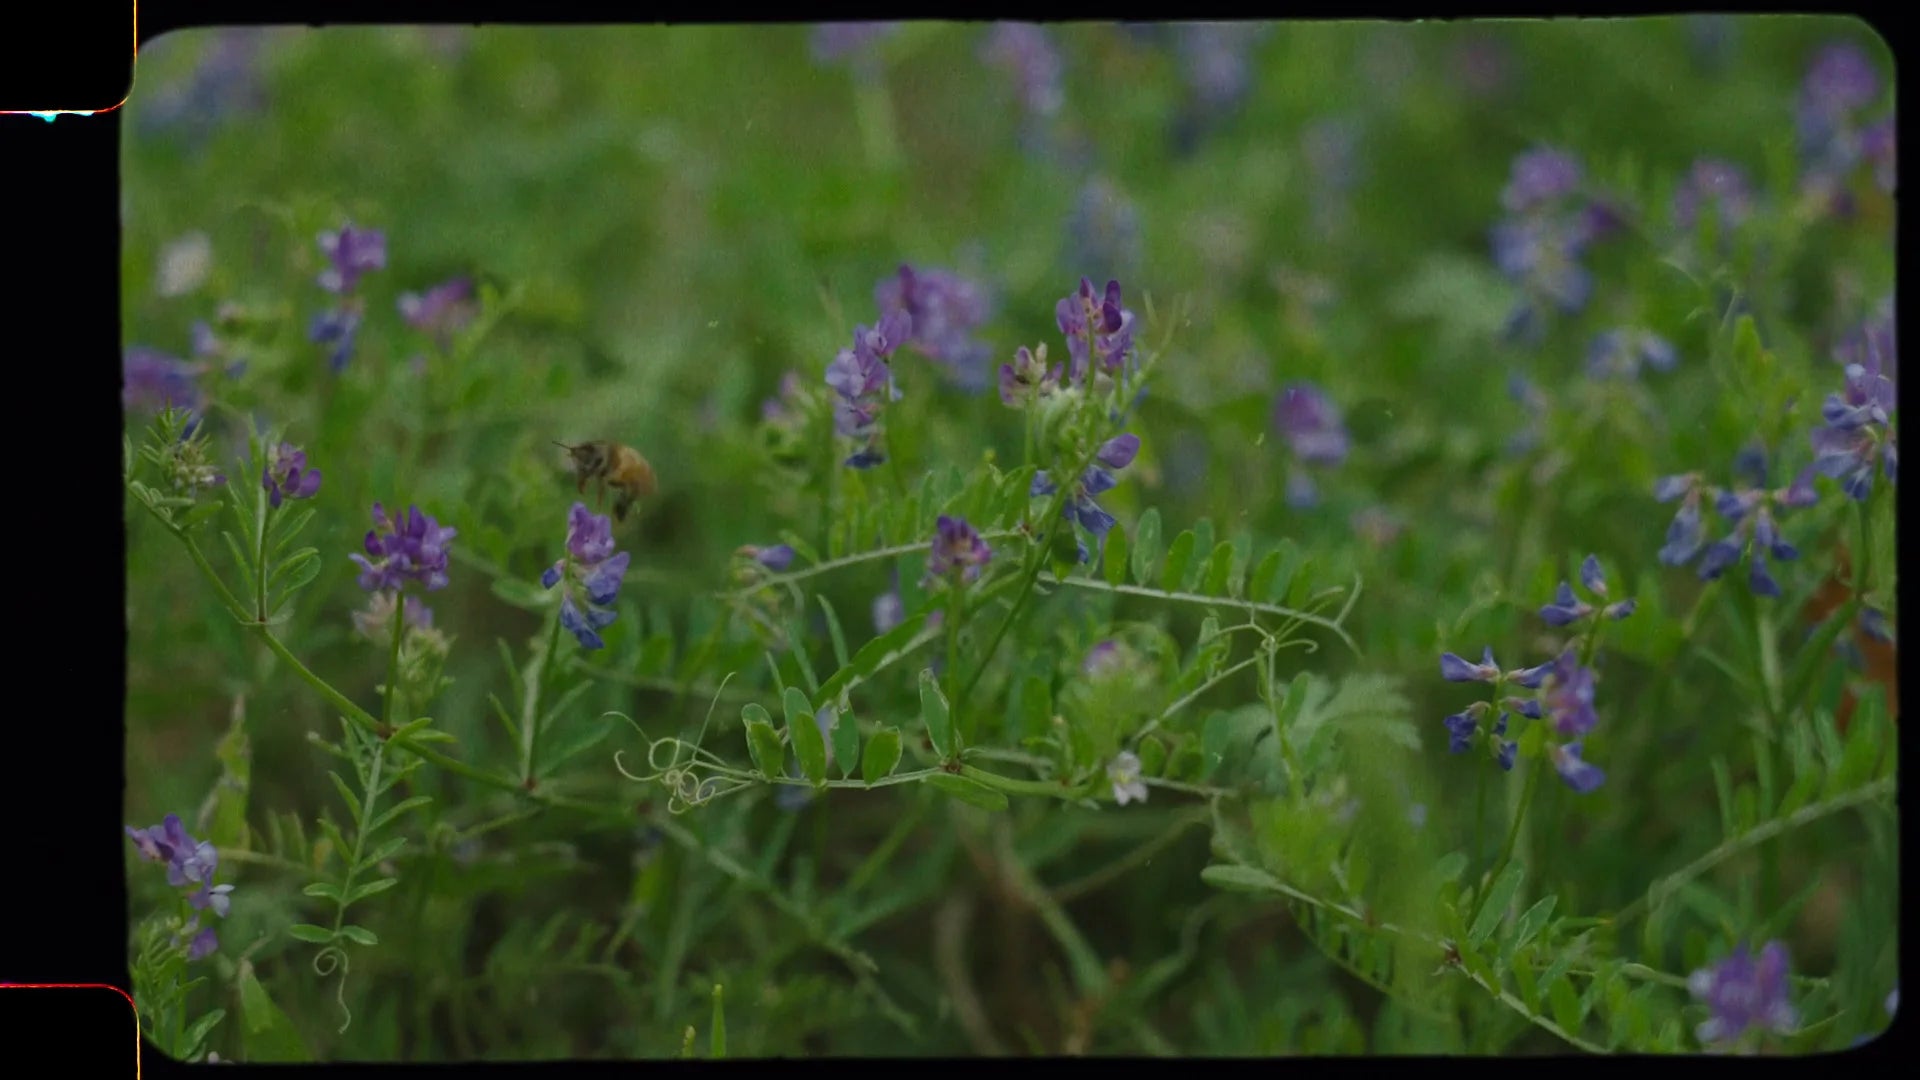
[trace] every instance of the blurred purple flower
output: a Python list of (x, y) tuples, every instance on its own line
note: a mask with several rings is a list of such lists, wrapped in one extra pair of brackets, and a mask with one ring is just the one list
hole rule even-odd
[(336, 374), (342, 371), (350, 360), (356, 345), (357, 331), (361, 318), (361, 311), (357, 304), (349, 303), (316, 315), (310, 324), (309, 337), (313, 343), (329, 346), (328, 361), (330, 370)]
[(876, 635), (885, 634), (901, 624), (905, 618), (904, 603), (896, 587), (875, 596), (871, 606), (871, 613)]
[(417, 506), (410, 506), (404, 518), (389, 518), (380, 502), (372, 506), (374, 528), (364, 536), (365, 554), (353, 553), (349, 557), (362, 568), (357, 582), (364, 591), (398, 592), (411, 581), (430, 591), (442, 588), (448, 583), (448, 547), (458, 530), (439, 525), (435, 519), (422, 513)]
[(285, 499), (310, 499), (320, 488), (322, 477), (321, 470), (307, 468), (305, 451), (283, 441), (269, 450), (267, 463), (262, 474), (262, 486), (268, 491), (271, 506), (277, 510)]
[(804, 385), (798, 372), (789, 370), (783, 374), (776, 395), (763, 400), (761, 408), (762, 419), (770, 423), (779, 424), (787, 423), (798, 417), (805, 399)]
[(1696, 1035), (1704, 1045), (1732, 1043), (1751, 1030), (1768, 1030), (1785, 1035), (1798, 1025), (1798, 1016), (1790, 1001), (1789, 956), (1784, 945), (1777, 941), (1767, 944), (1756, 956), (1744, 942), (1717, 964), (1693, 972), (1687, 981), (1691, 995), (1708, 1006), (1710, 1017), (1696, 1029)]
[(385, 268), (387, 260), (386, 238), (383, 231), (359, 228), (349, 223), (336, 230), (324, 231), (318, 235), (317, 242), (330, 265), (318, 276), (317, 281), (321, 288), (337, 295), (351, 294), (356, 290), (361, 274)]
[(1583, 175), (1579, 162), (1567, 152), (1552, 147), (1537, 147), (1521, 153), (1513, 162), (1509, 182), (1502, 194), (1502, 205), (1512, 214), (1525, 214), (1557, 202), (1575, 193), (1582, 183)]
[(784, 572), (792, 563), (795, 556), (795, 550), (790, 545), (782, 544), (776, 546), (763, 548), (749, 545), (741, 548), (739, 553), (757, 563), (766, 570), (776, 573)]
[(1676, 365), (1677, 354), (1672, 344), (1652, 331), (1633, 328), (1617, 328), (1596, 336), (1589, 348), (1587, 358), (1587, 370), (1590, 376), (1597, 378), (1637, 378), (1643, 365), (1662, 372), (1669, 371)]
[(930, 545), (927, 572), (929, 579), (970, 583), (976, 580), (993, 555), (991, 548), (971, 525), (961, 518), (941, 514), (936, 523), (936, 533)]
[(1081, 187), (1067, 222), (1069, 263), (1093, 269), (1097, 276), (1119, 277), (1129, 274), (1138, 266), (1140, 255), (1140, 227), (1138, 213), (1133, 203), (1111, 180), (1095, 176)]
[(181, 79), (143, 89), (141, 103), (134, 111), (137, 129), (146, 136), (179, 129), (189, 141), (196, 143), (208, 137), (219, 124), (233, 116), (258, 112), (267, 104), (259, 59), (267, 34), (260, 28), (234, 28), (198, 33), (176, 34), (141, 48), (150, 62), (161, 49), (171, 49), (203, 37), (211, 37), (193, 68)]
[(457, 277), (418, 293), (405, 293), (398, 298), (397, 308), (404, 321), (414, 329), (430, 333), (444, 349), (453, 334), (471, 322), (477, 313), (472, 279), (465, 277)]
[(1268, 24), (1253, 22), (1196, 22), (1172, 24), (1173, 41), (1182, 76), (1196, 109), (1203, 115), (1227, 110), (1244, 100), (1252, 86), (1254, 70), (1251, 54), (1253, 48), (1268, 28)]
[(1451, 652), (1443, 652), (1440, 658), (1440, 667), (1442, 676), (1446, 681), (1459, 682), (1476, 681), (1493, 682), (1500, 678), (1501, 674), (1490, 645), (1484, 648), (1482, 663), (1474, 664)]
[(900, 23), (892, 21), (869, 22), (842, 22), (818, 24), (813, 28), (810, 44), (813, 59), (817, 64), (828, 65), (851, 59), (860, 64), (879, 42), (899, 29)]
[(1553, 661), (1541, 688), (1541, 698), (1546, 717), (1562, 737), (1583, 736), (1597, 724), (1597, 715), (1594, 710), (1595, 676), (1592, 670), (1580, 664), (1572, 648), (1568, 648)]
[(991, 28), (982, 47), (982, 61), (1010, 78), (1016, 85), (1023, 106), (1032, 116), (1049, 117), (1057, 113), (1065, 101), (1061, 83), (1062, 61), (1049, 33), (1037, 24), (1021, 22), (996, 22)]
[(1732, 229), (1750, 216), (1753, 208), (1753, 196), (1747, 173), (1737, 166), (1717, 159), (1696, 159), (1674, 196), (1672, 211), (1676, 228), (1691, 231), (1696, 225), (1701, 207), (1711, 205), (1717, 212), (1718, 227), (1723, 231)]
[(897, 274), (881, 281), (876, 288), (876, 301), (883, 314), (903, 310), (910, 318), (911, 332), (905, 344), (945, 367), (951, 379), (963, 388), (975, 392), (987, 388), (989, 347), (971, 336), (989, 317), (989, 302), (981, 285), (943, 269), (918, 270), (903, 264)]
[(841, 350), (827, 366), (825, 382), (839, 396), (834, 405), (835, 430), (842, 436), (860, 441), (861, 445), (844, 463), (850, 467), (867, 468), (885, 461), (879, 449), (878, 416), (884, 405), (901, 397), (886, 359), (908, 338), (912, 330), (912, 318), (902, 309), (883, 314), (876, 327), (856, 326), (853, 348)]
[(1119, 642), (1111, 639), (1099, 641), (1089, 649), (1082, 662), (1082, 673), (1090, 678), (1100, 678), (1114, 673), (1124, 668), (1126, 657)]
[(152, 349), (136, 346), (126, 350), (123, 356), (123, 405), (130, 409), (156, 413), (168, 408), (197, 412), (203, 406), (203, 398), (196, 380), (204, 371), (204, 365), (185, 362)]
[(1596, 789), (1605, 781), (1604, 771), (1582, 759), (1582, 744), (1577, 741), (1561, 746), (1549, 745), (1548, 751), (1550, 759), (1556, 770), (1569, 787), (1577, 793), (1586, 794)]
[(1828, 395), (1822, 411), (1825, 423), (1809, 435), (1816, 456), (1814, 466), (1821, 474), (1840, 480), (1847, 496), (1863, 502), (1871, 492), (1876, 463), (1881, 466), (1889, 485), (1897, 481), (1897, 438), (1890, 419), (1897, 406), (1893, 380), (1864, 364), (1852, 363), (1845, 368), (1845, 390)]
[(575, 502), (569, 510), (566, 555), (543, 573), (541, 583), (547, 590), (561, 584), (560, 626), (573, 634), (584, 649), (595, 650), (605, 645), (598, 633), (618, 617), (612, 608), (630, 561), (629, 552), (615, 552), (611, 518), (592, 513), (583, 502)]

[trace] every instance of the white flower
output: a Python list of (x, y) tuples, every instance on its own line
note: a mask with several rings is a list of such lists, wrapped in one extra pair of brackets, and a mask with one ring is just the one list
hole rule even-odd
[(1148, 791), (1140, 776), (1141, 763), (1137, 756), (1130, 752), (1122, 752), (1114, 758), (1108, 767), (1108, 775), (1113, 786), (1114, 800), (1121, 806), (1133, 801), (1147, 801)]

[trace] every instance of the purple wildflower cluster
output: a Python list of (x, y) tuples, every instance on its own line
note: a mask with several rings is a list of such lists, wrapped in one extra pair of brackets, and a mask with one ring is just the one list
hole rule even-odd
[(1893, 313), (1889, 303), (1838, 349), (1838, 357), (1845, 365), (1843, 390), (1829, 394), (1822, 408), (1823, 424), (1809, 435), (1815, 455), (1814, 470), (1840, 481), (1848, 497), (1863, 502), (1871, 492), (1875, 467), (1879, 466), (1889, 484), (1896, 483), (1898, 452), (1892, 416), (1897, 407), (1894, 378), (1897, 373)]
[(904, 309), (884, 313), (875, 327), (856, 326), (852, 348), (841, 350), (827, 366), (825, 382), (839, 397), (834, 404), (834, 428), (840, 436), (855, 440), (859, 447), (843, 462), (852, 468), (866, 469), (886, 461), (881, 445), (880, 413), (886, 404), (901, 399), (887, 358), (911, 336), (914, 320)]
[(1273, 416), (1274, 425), (1292, 452), (1287, 485), (1287, 499), (1290, 505), (1300, 508), (1312, 506), (1318, 501), (1318, 491), (1307, 468), (1337, 466), (1345, 460), (1350, 448), (1350, 440), (1338, 409), (1318, 387), (1306, 382), (1296, 382), (1283, 388), (1276, 401)]
[(630, 554), (615, 551), (610, 517), (592, 513), (583, 502), (575, 502), (569, 511), (565, 556), (542, 573), (541, 584), (549, 590), (560, 584), (563, 593), (558, 617), (561, 627), (574, 635), (582, 647), (591, 651), (605, 646), (598, 632), (616, 620), (616, 613), (612, 608), (630, 561)]
[[(1808, 507), (1819, 498), (1813, 484), (1814, 467), (1805, 468), (1789, 486), (1772, 490), (1766, 486), (1764, 456), (1746, 453), (1736, 465), (1736, 472), (1755, 482), (1725, 489), (1708, 485), (1699, 473), (1675, 474), (1658, 480), (1653, 495), (1660, 502), (1679, 500), (1680, 506), (1670, 524), (1658, 558), (1665, 566), (1680, 567), (1700, 559), (1697, 573), (1702, 580), (1714, 580), (1739, 563), (1752, 545), (1748, 587), (1757, 595), (1776, 597), (1782, 592), (1769, 567), (1768, 558), (1786, 562), (1798, 558), (1798, 550), (1782, 536), (1775, 518), (1780, 511)], [(1701, 509), (1703, 503), (1710, 501), (1715, 511), (1733, 527), (1728, 535), (1708, 545)]]
[(984, 289), (976, 283), (942, 268), (916, 270), (904, 264), (895, 275), (882, 280), (876, 288), (876, 301), (883, 314), (903, 310), (910, 318), (910, 333), (904, 344), (944, 367), (952, 382), (969, 391), (981, 391), (987, 386), (989, 347), (972, 336), (990, 315), (990, 305)]
[(1712, 209), (1718, 232), (1725, 234), (1744, 222), (1753, 212), (1754, 197), (1747, 173), (1738, 166), (1718, 159), (1702, 158), (1695, 161), (1673, 196), (1672, 214), (1675, 227), (1683, 231), (1692, 231), (1701, 219), (1702, 210)]
[[(124, 828), (137, 851), (145, 860), (166, 863), (168, 884), (175, 887), (192, 887), (187, 903), (196, 912), (209, 910), (224, 919), (230, 912), (233, 884), (213, 885), (218, 859), (217, 850), (211, 842), (197, 840), (187, 833), (178, 815), (168, 814), (161, 824), (144, 829)], [(201, 928), (197, 913), (181, 932), (180, 941), (186, 945), (188, 961), (199, 961), (218, 948), (217, 934), (212, 926)]]
[(349, 557), (362, 568), (357, 582), (363, 590), (370, 592), (399, 592), (410, 582), (431, 592), (448, 585), (449, 545), (458, 530), (442, 525), (412, 505), (404, 517), (390, 517), (378, 501), (371, 507), (374, 527), (364, 537), (365, 554), (352, 553)]
[(477, 313), (472, 279), (463, 276), (454, 278), (417, 293), (404, 293), (397, 300), (397, 310), (408, 326), (430, 335), (440, 349), (445, 350), (454, 334), (473, 320)]
[(123, 359), (123, 406), (155, 414), (169, 408), (192, 412), (200, 411), (204, 400), (197, 379), (205, 370), (204, 365), (186, 362), (150, 348), (133, 347), (126, 350)]
[(1048, 398), (1059, 391), (1062, 373), (1062, 364), (1047, 365), (1047, 348), (1044, 343), (1031, 350), (1025, 346), (1018, 347), (1013, 362), (1000, 366), (997, 386), (1002, 402), (1010, 408), (1024, 409)]
[(1133, 312), (1122, 307), (1122, 290), (1118, 280), (1109, 280), (1103, 293), (1096, 293), (1090, 278), (1083, 277), (1076, 293), (1061, 299), (1056, 305), (1056, 323), (1067, 340), (1070, 362), (1069, 377), (1072, 382), (1090, 386), (1096, 375), (1112, 377), (1131, 372), (1134, 359), (1133, 339), (1135, 322)]
[(1562, 150), (1541, 146), (1518, 155), (1501, 201), (1508, 216), (1492, 230), (1492, 253), (1500, 271), (1522, 288), (1524, 296), (1508, 319), (1508, 335), (1538, 341), (1550, 310), (1570, 314), (1580, 311), (1590, 299), (1593, 285), (1591, 275), (1578, 261), (1591, 244), (1619, 225), (1612, 208), (1582, 195), (1585, 180), (1579, 161)]
[(1687, 983), (1692, 996), (1707, 1006), (1710, 1017), (1696, 1028), (1696, 1035), (1703, 1044), (1723, 1046), (1736, 1042), (1750, 1032), (1770, 1031), (1783, 1034), (1793, 1031), (1800, 1019), (1790, 1000), (1789, 955), (1784, 945), (1775, 940), (1755, 954), (1743, 943), (1717, 964), (1693, 972)]
[(314, 343), (329, 347), (329, 367), (336, 373), (342, 371), (351, 358), (359, 325), (364, 314), (364, 303), (356, 294), (361, 275), (387, 266), (386, 234), (378, 230), (362, 229), (348, 223), (341, 228), (320, 233), (317, 242), (328, 264), (316, 280), (323, 290), (339, 298), (334, 307), (316, 316), (310, 325), (309, 337)]
[[(1518, 747), (1518, 741), (1507, 737), (1511, 715), (1548, 723), (1556, 739), (1547, 744), (1547, 759), (1570, 788), (1585, 795), (1604, 782), (1605, 772), (1583, 759), (1583, 739), (1599, 722), (1594, 706), (1597, 674), (1579, 659), (1576, 644), (1570, 643), (1554, 659), (1532, 667), (1503, 672), (1489, 645), (1478, 664), (1451, 653), (1443, 653), (1440, 660), (1442, 678), (1455, 682), (1485, 682), (1493, 685), (1493, 700), (1476, 702), (1445, 719), (1451, 753), (1463, 753), (1472, 747), (1488, 714), (1496, 716), (1487, 730), (1486, 747), (1501, 770), (1511, 770)], [(1552, 602), (1542, 607), (1539, 614), (1551, 627), (1562, 628), (1584, 623), (1588, 642), (1598, 629), (1597, 620), (1617, 621), (1632, 615), (1636, 602), (1630, 598), (1597, 607), (1579, 598), (1569, 583), (1562, 581)], [(1597, 600), (1605, 602), (1609, 590), (1597, 556), (1589, 555), (1581, 564), (1579, 576), (1583, 589)], [(1501, 694), (1508, 684), (1537, 692), (1532, 698)]]
[[(1069, 520), (1076, 522), (1094, 537), (1097, 547), (1103, 550), (1106, 534), (1116, 525), (1116, 519), (1097, 504), (1096, 497), (1118, 485), (1113, 473), (1125, 469), (1136, 458), (1141, 440), (1131, 433), (1124, 433), (1103, 443), (1094, 456), (1094, 462), (1085, 469), (1070, 494), (1066, 513)], [(1032, 497), (1051, 496), (1059, 490), (1057, 484), (1045, 470), (1035, 473), (1029, 492)], [(1079, 559), (1084, 563), (1090, 554), (1084, 543), (1079, 543)]]
[(1871, 169), (1875, 186), (1890, 194), (1895, 186), (1895, 138), (1892, 106), (1870, 123), (1864, 115), (1882, 99), (1882, 83), (1874, 65), (1860, 48), (1843, 42), (1824, 46), (1811, 63), (1798, 101), (1796, 121), (1802, 167), (1803, 189), (1834, 212), (1843, 215), (1853, 211), (1852, 182), (1861, 165)]
[(1628, 379), (1636, 378), (1643, 366), (1662, 372), (1672, 370), (1677, 360), (1676, 350), (1670, 342), (1652, 331), (1636, 328), (1618, 328), (1599, 334), (1590, 345), (1587, 358), (1587, 369), (1590, 376), (1603, 379), (1613, 378)]
[(305, 451), (282, 441), (268, 451), (268, 460), (262, 472), (262, 486), (268, 492), (271, 506), (277, 510), (285, 500), (311, 498), (320, 488), (322, 477), (320, 470), (308, 467)]
[[(178, 130), (194, 144), (208, 138), (223, 121), (236, 116), (261, 111), (267, 100), (259, 63), (268, 32), (256, 27), (213, 30), (211, 41), (184, 79), (155, 88), (145, 100), (145, 107), (135, 111), (140, 133), (151, 136)], [(143, 47), (150, 54), (154, 48), (172, 48), (199, 35), (188, 35)]]
[(937, 520), (935, 534), (930, 545), (927, 567), (928, 581), (944, 581), (952, 585), (969, 584), (977, 580), (992, 556), (991, 548), (974, 528), (962, 518), (941, 515)]
[(803, 415), (806, 402), (806, 395), (803, 381), (799, 373), (791, 370), (784, 373), (774, 396), (764, 399), (761, 406), (761, 415), (764, 422), (778, 426), (790, 424), (796, 421)]

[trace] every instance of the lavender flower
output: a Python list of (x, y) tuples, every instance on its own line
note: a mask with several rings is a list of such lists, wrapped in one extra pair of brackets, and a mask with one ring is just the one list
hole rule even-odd
[[(1867, 130), (1863, 130), (1861, 113), (1881, 97), (1881, 81), (1871, 61), (1859, 48), (1845, 42), (1825, 45), (1810, 66), (1797, 107), (1796, 122), (1805, 189), (1840, 214), (1850, 212), (1852, 203), (1847, 187), (1856, 168), (1868, 158)], [(1884, 157), (1884, 167), (1875, 170), (1880, 186), (1891, 189), (1891, 116), (1885, 133), (1874, 131), (1874, 153)]]
[(1746, 172), (1737, 166), (1717, 159), (1702, 158), (1695, 161), (1673, 198), (1672, 212), (1676, 228), (1689, 231), (1695, 228), (1701, 208), (1710, 204), (1715, 210), (1720, 231), (1730, 230), (1746, 220), (1752, 212), (1753, 196)]
[(372, 509), (374, 528), (367, 533), (364, 541), (365, 555), (354, 553), (348, 556), (362, 568), (358, 582), (363, 591), (398, 592), (411, 582), (431, 591), (445, 587), (448, 582), (448, 546), (457, 533), (456, 529), (439, 525), (435, 519), (411, 505), (405, 518), (389, 518), (381, 503), (375, 502)]
[(350, 302), (333, 309), (317, 314), (310, 323), (309, 338), (313, 343), (329, 347), (328, 360), (330, 370), (336, 374), (344, 370), (356, 347), (357, 332), (361, 319), (361, 310), (357, 303)]
[(1325, 394), (1312, 384), (1296, 383), (1284, 388), (1276, 400), (1273, 423), (1292, 451), (1288, 480), (1288, 502), (1301, 508), (1317, 501), (1317, 492), (1305, 466), (1333, 466), (1344, 462), (1351, 444), (1338, 409)]
[(1260, 23), (1178, 23), (1173, 27), (1175, 48), (1184, 81), (1197, 109), (1204, 114), (1225, 111), (1245, 99), (1252, 85), (1253, 70), (1251, 49), (1267, 28)]
[(1001, 399), (1009, 408), (1023, 409), (1058, 392), (1063, 368), (1058, 363), (1048, 368), (1046, 347), (1044, 342), (1031, 351), (1025, 346), (1018, 347), (1013, 363), (1002, 365), (999, 371), (998, 386)]
[(1108, 639), (1095, 643), (1083, 659), (1082, 673), (1091, 679), (1100, 679), (1123, 670), (1127, 665), (1129, 657), (1123, 646), (1116, 640)]
[(397, 308), (404, 321), (413, 328), (431, 334), (443, 350), (453, 334), (472, 321), (477, 313), (472, 279), (465, 277), (457, 277), (418, 293), (405, 293), (398, 298)]
[(631, 558), (628, 552), (615, 552), (611, 518), (592, 513), (583, 502), (575, 502), (569, 512), (566, 555), (542, 574), (542, 586), (549, 589), (562, 584), (562, 597), (559, 615), (560, 625), (574, 635), (584, 649), (597, 650), (605, 645), (597, 632), (614, 622), (617, 615), (612, 608)]
[[(1140, 446), (1139, 437), (1124, 433), (1105, 442), (1095, 453), (1094, 462), (1086, 469), (1070, 494), (1066, 512), (1068, 518), (1087, 530), (1103, 549), (1105, 536), (1116, 523), (1116, 519), (1096, 504), (1096, 497), (1118, 485), (1113, 471), (1123, 470), (1134, 460)], [(1059, 488), (1046, 470), (1036, 472), (1030, 486), (1030, 497), (1043, 497), (1055, 494)], [(1089, 553), (1083, 544), (1079, 552), (1081, 561), (1086, 561)]]
[(1061, 81), (1062, 61), (1047, 30), (1032, 23), (996, 22), (990, 30), (982, 49), (982, 60), (1017, 83), (1019, 99), (1029, 114), (1038, 117), (1049, 117), (1057, 113), (1065, 101)]
[[(1814, 468), (1822, 474), (1842, 481), (1843, 488), (1849, 497), (1862, 502), (1871, 492), (1875, 464), (1881, 465), (1889, 484), (1897, 482), (1897, 439), (1890, 418), (1897, 406), (1894, 382), (1880, 372), (1880, 357), (1876, 350), (1868, 352), (1868, 363), (1849, 363), (1845, 369), (1845, 390), (1830, 394), (1821, 410), (1825, 424), (1811, 433), (1810, 440), (1816, 455)], [(1889, 325), (1887, 343), (1891, 346), (1891, 329)]]
[(1589, 794), (1604, 782), (1605, 772), (1581, 758), (1582, 746), (1578, 741), (1561, 746), (1548, 745), (1549, 756), (1556, 770), (1562, 778), (1577, 794)]
[(1789, 956), (1784, 944), (1774, 940), (1755, 955), (1744, 942), (1718, 964), (1692, 972), (1687, 985), (1693, 997), (1707, 1005), (1711, 1016), (1695, 1030), (1703, 1045), (1730, 1044), (1751, 1031), (1791, 1032), (1798, 1025), (1798, 1016), (1790, 1001)]
[[(1754, 470), (1755, 486), (1724, 490), (1707, 485), (1696, 472), (1663, 477), (1654, 487), (1656, 501), (1682, 500), (1658, 557), (1664, 565), (1683, 566), (1701, 556), (1698, 574), (1702, 580), (1716, 579), (1739, 562), (1752, 540), (1749, 588), (1757, 595), (1780, 596), (1780, 587), (1771, 575), (1766, 558), (1787, 562), (1798, 557), (1797, 549), (1780, 534), (1774, 517), (1780, 510), (1810, 506), (1818, 499), (1812, 484), (1813, 466), (1803, 470), (1786, 488), (1766, 490), (1764, 456), (1750, 460), (1746, 468)], [(1733, 525), (1733, 530), (1720, 540), (1706, 545), (1700, 503), (1711, 498), (1716, 512)]]
[(916, 270), (903, 264), (897, 274), (878, 283), (875, 300), (882, 312), (903, 311), (909, 316), (911, 332), (905, 344), (943, 366), (958, 385), (973, 392), (986, 388), (989, 347), (971, 337), (989, 315), (989, 305), (983, 289), (976, 283), (944, 269)]
[(1876, 185), (1885, 193), (1892, 194), (1896, 186), (1896, 135), (1893, 115), (1890, 113), (1863, 129), (1860, 138), (1860, 149), (1865, 160), (1871, 164)]
[(1484, 650), (1482, 663), (1474, 664), (1450, 652), (1444, 652), (1439, 660), (1442, 677), (1448, 681), (1457, 682), (1478, 681), (1494, 683), (1502, 674), (1490, 645)]
[(827, 368), (825, 382), (838, 396), (834, 410), (835, 429), (841, 436), (857, 440), (861, 445), (844, 463), (855, 468), (869, 468), (886, 460), (879, 448), (878, 414), (886, 403), (900, 399), (887, 359), (911, 334), (913, 320), (905, 311), (896, 310), (883, 315), (876, 327), (856, 326), (853, 348), (841, 350)]
[(1507, 335), (1538, 341), (1549, 311), (1576, 312), (1586, 305), (1592, 290), (1592, 277), (1577, 261), (1591, 243), (1620, 229), (1620, 214), (1611, 206), (1581, 195), (1584, 182), (1581, 166), (1570, 154), (1552, 147), (1536, 147), (1517, 156), (1501, 199), (1509, 217), (1495, 225), (1491, 235), (1494, 260), (1503, 274), (1521, 286), (1524, 296), (1508, 319)]
[(1647, 330), (1622, 328), (1602, 333), (1595, 338), (1588, 351), (1587, 368), (1590, 375), (1597, 378), (1637, 378), (1643, 364), (1661, 372), (1670, 371), (1675, 365), (1678, 356), (1673, 346), (1663, 338)]
[(992, 556), (991, 549), (975, 529), (963, 519), (942, 515), (936, 521), (936, 534), (931, 543), (927, 571), (929, 579), (967, 584), (976, 581)]
[(1091, 381), (1092, 363), (1096, 358), (1099, 372), (1110, 376), (1130, 367), (1135, 316), (1121, 306), (1121, 286), (1117, 280), (1109, 280), (1102, 295), (1096, 295), (1090, 279), (1082, 278), (1077, 292), (1056, 303), (1056, 323), (1068, 342), (1071, 381), (1083, 383)]
[(285, 499), (307, 499), (316, 494), (321, 484), (322, 475), (320, 470), (307, 468), (305, 451), (283, 441), (270, 449), (266, 466), (262, 474), (262, 485), (268, 491), (271, 506), (277, 510)]
[[(196, 911), (212, 910), (216, 916), (223, 918), (230, 912), (233, 884), (214, 885), (213, 880), (218, 863), (217, 849), (210, 842), (200, 841), (188, 834), (178, 816), (170, 813), (161, 824), (144, 829), (124, 828), (138, 852), (147, 861), (166, 862), (168, 884), (177, 888), (193, 888), (188, 897), (189, 907)], [(199, 921), (196, 915), (185, 927), (176, 943), (186, 945), (188, 961), (198, 961), (217, 949), (217, 936), (210, 926), (195, 933)]]
[(783, 373), (776, 396), (762, 400), (761, 413), (763, 421), (777, 426), (792, 423), (801, 415), (805, 402), (805, 391), (800, 375), (792, 370)]
[(1474, 703), (1459, 713), (1445, 717), (1443, 722), (1449, 733), (1449, 750), (1453, 753), (1462, 753), (1468, 750), (1478, 729), (1479, 720), (1491, 709), (1487, 702), (1479, 701)]
[(1541, 688), (1543, 707), (1547, 718), (1562, 737), (1583, 736), (1597, 724), (1597, 715), (1594, 710), (1595, 676), (1593, 671), (1579, 663), (1572, 648), (1568, 648), (1559, 655), (1548, 670)]
[(1502, 205), (1513, 214), (1525, 214), (1555, 203), (1576, 192), (1582, 183), (1583, 175), (1579, 162), (1568, 153), (1551, 147), (1536, 147), (1520, 154), (1513, 163), (1509, 182), (1502, 194)]
[[(178, 128), (195, 144), (209, 136), (219, 123), (238, 114), (257, 112), (266, 102), (258, 58), (267, 36), (258, 28), (225, 28), (211, 33), (211, 40), (186, 78), (154, 88), (143, 100), (145, 107), (135, 112), (142, 135), (154, 135)], [(157, 41), (142, 51), (169, 48), (174, 41), (190, 41), (202, 35), (194, 34)]]
[(123, 357), (123, 405), (128, 408), (157, 413), (168, 408), (191, 411), (201, 410), (203, 397), (196, 380), (204, 370), (203, 365), (188, 363), (154, 350), (142, 347), (128, 348)]
[(756, 563), (768, 571), (775, 573), (784, 572), (791, 564), (795, 556), (795, 550), (789, 545), (783, 544), (765, 548), (748, 545), (739, 549), (738, 554)]
[(318, 277), (317, 281), (321, 288), (337, 295), (346, 295), (355, 292), (361, 274), (386, 267), (387, 255), (385, 234), (379, 230), (361, 229), (349, 223), (339, 229), (320, 233), (316, 241), (330, 264)]
[(1107, 773), (1116, 803), (1122, 806), (1134, 801), (1145, 802), (1148, 798), (1148, 791), (1141, 776), (1141, 762), (1133, 752), (1123, 751), (1108, 764)]

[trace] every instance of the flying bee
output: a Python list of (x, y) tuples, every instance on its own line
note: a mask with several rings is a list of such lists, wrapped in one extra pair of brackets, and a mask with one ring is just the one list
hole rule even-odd
[(591, 440), (579, 445), (555, 444), (568, 452), (576, 474), (578, 490), (584, 494), (588, 481), (596, 481), (599, 500), (604, 501), (608, 487), (615, 491), (614, 516), (622, 522), (635, 503), (643, 497), (650, 498), (656, 493), (656, 478), (652, 466), (638, 451), (615, 440)]

